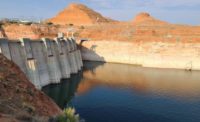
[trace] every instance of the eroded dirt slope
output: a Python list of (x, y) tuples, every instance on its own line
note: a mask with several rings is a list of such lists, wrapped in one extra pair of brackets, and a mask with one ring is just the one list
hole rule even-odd
[(48, 97), (42, 92), (36, 89), (33, 85), (26, 77), (24, 73), (20, 70), (18, 66), (17, 66), (12, 62), (8, 60), (2, 55), (0, 53), (0, 122), (9, 121), (29, 121), (34, 120), (41, 121), (45, 121), (51, 116), (55, 116), (61, 113), (61, 111), (59, 107)]

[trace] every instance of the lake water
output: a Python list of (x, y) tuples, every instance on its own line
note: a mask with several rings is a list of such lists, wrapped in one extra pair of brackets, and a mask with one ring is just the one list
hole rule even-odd
[(63, 80), (60, 84), (54, 85), (49, 85), (43, 88), (43, 91), (48, 95), (62, 108), (69, 106), (73, 106), (82, 118), (84, 118), (86, 122), (200, 122), (200, 72), (194, 71), (195, 72), (190, 72), (182, 70), (162, 69), (144, 68), (131, 65), (107, 63), (93, 62), (85, 62), (83, 71), (76, 75), (72, 75), (70, 79)]

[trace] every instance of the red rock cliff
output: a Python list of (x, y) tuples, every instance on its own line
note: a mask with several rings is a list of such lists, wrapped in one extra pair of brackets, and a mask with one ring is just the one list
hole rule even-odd
[(59, 13), (58, 14), (58, 15), (48, 20), (49, 21), (55, 24), (65, 25), (69, 24), (80, 25), (87, 25), (99, 23), (104, 23), (113, 22), (113, 20), (103, 17), (100, 13), (96, 12), (84, 5), (80, 4), (77, 4), (73, 3), (75, 4), (70, 4), (69, 6)]

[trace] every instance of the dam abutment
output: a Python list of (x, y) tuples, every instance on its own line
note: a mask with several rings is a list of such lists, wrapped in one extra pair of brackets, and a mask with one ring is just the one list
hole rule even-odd
[(74, 47), (74, 51), (70, 48), (76, 46), (72, 43), (68, 43), (67, 44), (68, 40), (56, 38), (55, 40), (51, 40), (47, 38), (37, 39), (39, 40), (33, 40), (26, 38), (22, 38), (18, 40), (9, 40), (5, 38), (1, 38), (0, 41), (0, 53), (1, 53), (10, 60), (11, 60), (19, 66), (21, 70), (25, 73), (28, 78), (38, 89), (49, 84), (59, 83), (61, 79), (70, 78), (70, 74), (78, 73), (79, 70), (81, 70), (80, 65), (81, 64), (76, 62), (83, 62), (81, 61), (77, 61), (79, 60), (78, 56), (76, 56), (75, 52), (77, 52)]

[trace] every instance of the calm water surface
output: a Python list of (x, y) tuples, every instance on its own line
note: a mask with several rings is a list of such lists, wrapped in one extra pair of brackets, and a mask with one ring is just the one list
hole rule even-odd
[(48, 95), (62, 108), (69, 106), (75, 107), (80, 116), (86, 120), (86, 122), (200, 122), (200, 72), (190, 72), (179, 70), (159, 69), (143, 68), (130, 65), (106, 63), (92, 62), (85, 62), (83, 71), (76, 75), (72, 75), (72, 78), (63, 81), (59, 84), (55, 85), (49, 85), (43, 88), (43, 91)]

